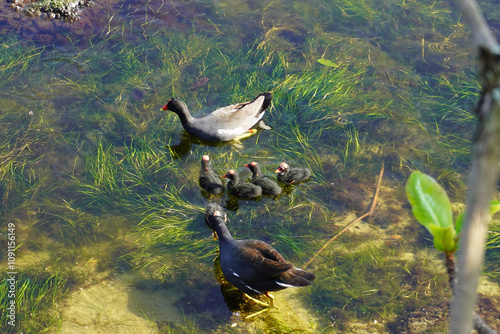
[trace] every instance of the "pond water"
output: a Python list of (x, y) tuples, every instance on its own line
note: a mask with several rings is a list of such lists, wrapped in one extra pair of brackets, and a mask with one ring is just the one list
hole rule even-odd
[[(16, 271), (16, 318), (14, 327), (2, 308), (2, 331), (8, 333), (296, 333), (433, 333), (446, 331), (450, 293), (442, 255), (433, 248), (429, 233), (414, 220), (403, 186), (411, 172), (418, 169), (435, 177), (447, 189), (456, 214), (462, 212), (476, 122), (474, 106), (480, 95), (475, 56), (467, 29), (452, 3), (445, 1), (272, 1), (226, 1), (110, 0), (97, 3), (82, 12), (80, 21), (70, 22), (32, 18), (15, 11), (5, 2), (0, 5), (0, 216), (6, 232), (1, 240), (2, 271)], [(218, 267), (217, 243), (203, 221), (207, 200), (198, 185), (200, 159), (208, 153), (218, 174), (234, 168), (244, 180), (251, 174), (244, 164), (257, 160), (270, 178), (281, 162), (312, 169), (311, 181), (286, 187), (281, 196), (237, 201), (225, 194), (219, 200), (227, 210), (229, 231), (237, 238), (265, 240), (299, 268), (305, 266), (317, 276), (310, 287), (278, 291), (274, 295), (278, 307), (246, 321), (245, 316), (262, 308), (228, 285)], [(211, 144), (186, 135), (176, 114), (159, 109), (173, 96), (185, 101), (193, 114), (203, 114), (225, 105), (251, 100), (266, 90), (273, 93), (273, 102), (263, 119), (271, 128), (237, 142)], [(494, 219), (480, 292), (481, 315), (500, 330), (499, 260), (500, 224)], [(352, 225), (313, 260), (313, 256), (346, 225), (370, 210), (381, 168), (384, 172), (374, 215)], [(481, 3), (495, 34), (499, 36), (498, 4)], [(7, 262), (8, 228), (16, 235), (15, 264)], [(6, 273), (2, 277), (2, 306), (10, 302)]]

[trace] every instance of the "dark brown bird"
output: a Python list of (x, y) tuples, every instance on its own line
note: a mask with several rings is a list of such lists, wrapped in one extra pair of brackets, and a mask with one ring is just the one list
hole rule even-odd
[(217, 173), (213, 170), (209, 155), (204, 155), (201, 160), (201, 167), (199, 177), (199, 185), (205, 190), (210, 193), (215, 195), (219, 195), (224, 192), (224, 188), (223, 183), (221, 179)]
[(260, 166), (257, 162), (253, 161), (245, 165), (245, 167), (249, 168), (252, 173), (252, 183), (261, 187), (262, 189), (262, 193), (266, 195), (276, 196), (282, 193), (282, 189), (276, 182), (264, 175), (261, 170)]
[(220, 264), (222, 272), (227, 280), (241, 291), (249, 295), (255, 295), (266, 294), (271, 300), (270, 307), (273, 300), (268, 291), (276, 291), (291, 287), (295, 287), (308, 286), (316, 279), (314, 274), (298, 268), (285, 260), (281, 254), (268, 244), (259, 240), (244, 240), (234, 239), (227, 228), (226, 223), (226, 216), (221, 206), (214, 203), (210, 203), (206, 211), (205, 218), (205, 222), (211, 229), (215, 231), (219, 241)]
[(311, 177), (311, 170), (308, 168), (297, 168), (299, 167), (294, 168), (290, 167), (287, 163), (281, 163), (274, 173), (278, 173), (277, 178), (279, 182), (290, 184), (295, 184), (307, 180)]
[(234, 196), (245, 199), (258, 197), (262, 195), (262, 189), (260, 186), (247, 182), (242, 182), (239, 177), (235, 170), (229, 170), (226, 174), (221, 177), (230, 179), (227, 184), (227, 188), (229, 193)]

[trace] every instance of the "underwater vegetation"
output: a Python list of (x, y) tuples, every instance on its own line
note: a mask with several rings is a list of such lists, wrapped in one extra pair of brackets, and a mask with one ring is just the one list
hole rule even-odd
[(498, 260), (500, 256), (499, 252), (500, 248), (500, 237), (498, 221), (493, 221), (489, 230), (488, 239), (486, 246), (487, 251), (486, 252), (487, 263), (488, 263), (485, 273), (486, 275), (490, 275), (498, 279), (499, 271), (498, 264)]
[[(187, 2), (151, 1), (124, 5), (96, 4), (85, 13), (96, 12), (91, 31), (83, 18), (78, 33), (60, 23), (65, 35), (52, 43), (4, 36), (24, 36), (22, 30), (1, 26), (5, 33), (0, 45), (0, 221), (16, 225), (17, 325), (11, 332), (35, 333), (92, 330), (152, 330), (160, 333), (315, 332), (421, 332), (446, 329), (445, 305), (451, 296), (443, 263), (426, 230), (415, 222), (403, 186), (414, 169), (434, 175), (449, 195), (454, 214), (461, 212), (476, 120), (472, 109), (479, 96), (474, 57), (467, 44), (468, 32), (450, 3), (442, 1), (336, 1), (213, 2), (200, 0)], [(311, 181), (285, 187), (281, 196), (238, 202), (227, 225), (235, 238), (264, 240), (300, 268), (337, 232), (369, 208), (375, 181), (382, 162), (386, 170), (374, 216), (354, 225), (307, 267), (317, 276), (315, 282), (304, 290), (275, 293), (278, 309), (245, 322), (240, 315), (250, 313), (256, 308), (230, 289), (224, 301), (225, 283), (218, 272), (216, 246), (203, 220), (206, 201), (197, 182), (201, 156), (209, 155), (219, 176), (234, 168), (246, 183), (252, 175), (244, 165), (257, 160), (264, 175), (275, 179), (274, 171), (282, 162), (311, 169)], [(271, 128), (237, 142), (207, 144), (186, 134), (175, 114), (159, 110), (173, 96), (185, 101), (194, 115), (202, 115), (218, 107), (249, 100), (268, 90), (274, 97), (264, 119)], [(492, 222), (484, 280), (498, 287), (498, 222)], [(110, 320), (104, 306), (85, 313), (77, 301), (97, 290), (104, 304), (118, 308), (124, 319)], [(498, 295), (481, 294), (485, 312), (493, 312)], [(499, 26), (490, 4), (484, 5), (493, 26)], [(2, 306), (6, 300), (6, 276), (1, 276)], [(0, 254), (6, 254), (7, 238), (0, 238)], [(5, 312), (0, 315), (1, 328), (8, 328)], [(230, 199), (225, 193), (219, 201), (227, 207)], [(121, 302), (112, 301), (111, 296), (122, 295)]]

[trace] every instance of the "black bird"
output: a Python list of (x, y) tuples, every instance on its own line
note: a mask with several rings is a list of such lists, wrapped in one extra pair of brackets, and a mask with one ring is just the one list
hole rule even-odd
[(195, 118), (191, 115), (186, 105), (180, 100), (172, 97), (161, 110), (169, 110), (176, 113), (179, 117), (184, 128), (189, 134), (202, 139), (210, 141), (228, 141), (252, 131), (251, 128), (261, 120), (264, 115), (265, 111), (271, 103), (272, 97), (271, 93), (267, 92), (258, 95), (253, 101), (236, 104), (220, 108), (203, 117)]
[(315, 278), (315, 274), (306, 271), (295, 267), (294, 265), (286, 261), (282, 255), (267, 243), (259, 240), (244, 240), (234, 239), (227, 228), (226, 223), (227, 217), (220, 205), (213, 203), (209, 203), (205, 215), (205, 221), (208, 227), (214, 230), (219, 240), (219, 252), (221, 269), (226, 279), (242, 292), (248, 295), (259, 295), (264, 294), (269, 297), (271, 303), (267, 306), (273, 307), (273, 297), (267, 292), (281, 290), (290, 287), (298, 287), (311, 285)]
[(245, 167), (249, 168), (252, 173), (252, 183), (261, 187), (262, 189), (262, 193), (266, 195), (276, 196), (282, 193), (282, 189), (276, 182), (262, 174), (260, 166), (257, 162), (253, 161), (245, 165)]
[(287, 163), (281, 163), (274, 173), (278, 173), (277, 178), (279, 182), (290, 184), (295, 184), (307, 180), (311, 177), (311, 170), (308, 168), (297, 168), (299, 167), (294, 168), (290, 167)]
[(215, 195), (219, 195), (224, 192), (224, 188), (223, 183), (221, 179), (217, 173), (213, 170), (209, 155), (203, 155), (201, 162), (201, 167), (199, 177), (199, 185), (205, 190), (210, 193)]
[(258, 196), (262, 195), (262, 189), (260, 186), (247, 182), (242, 182), (239, 177), (235, 170), (229, 170), (226, 174), (221, 177), (230, 179), (227, 184), (227, 188), (229, 193), (234, 196), (245, 199), (258, 197)]

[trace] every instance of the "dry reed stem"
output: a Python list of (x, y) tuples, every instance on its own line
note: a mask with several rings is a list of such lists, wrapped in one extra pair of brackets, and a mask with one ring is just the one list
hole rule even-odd
[(305, 264), (303, 268), (306, 269), (316, 258), (319, 254), (323, 252), (323, 250), (341, 235), (354, 224), (368, 216), (372, 216), (374, 214), (375, 206), (376, 206), (380, 190), (381, 182), (383, 177), (384, 169), (384, 165), (382, 162), (382, 166), (380, 171), (378, 180), (377, 185), (373, 199), (372, 204), (369, 211), (356, 219), (344, 227), (339, 233), (335, 235), (323, 245), (315, 255)]

